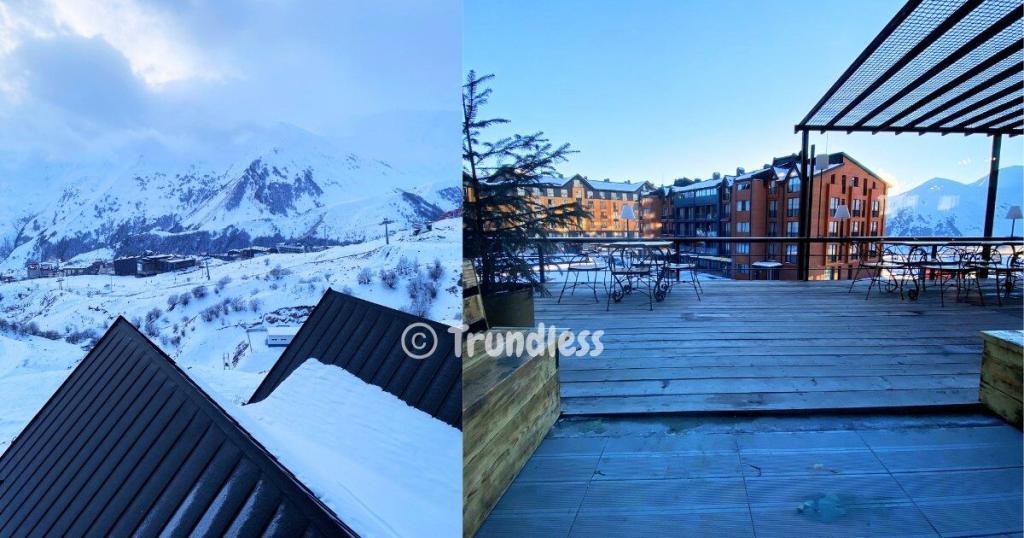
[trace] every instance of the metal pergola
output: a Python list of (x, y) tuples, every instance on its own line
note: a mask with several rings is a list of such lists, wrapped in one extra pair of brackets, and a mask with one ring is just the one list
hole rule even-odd
[[(973, 135), (978, 134), (992, 136), (992, 151), (984, 236), (992, 237), (1001, 137), (1024, 135), (1024, 20), (1024, 0), (909, 0), (835, 82), (794, 129), (802, 134), (801, 175), (807, 179), (811, 156), (808, 151), (809, 132), (925, 133)], [(801, 182), (801, 235), (808, 237), (810, 226), (810, 181)], [(799, 256), (801, 278), (808, 278), (809, 252), (805, 246)]]

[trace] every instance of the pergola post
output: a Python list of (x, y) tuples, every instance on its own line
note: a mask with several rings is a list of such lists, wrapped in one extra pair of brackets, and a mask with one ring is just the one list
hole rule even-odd
[[(801, 139), (800, 165), (801, 169), (800, 173), (799, 220), (799, 234), (801, 239), (809, 238), (809, 218), (805, 218), (809, 213), (810, 176), (808, 172), (809, 150), (809, 133), (808, 129), (803, 129)], [(802, 280), (809, 280), (809, 257), (810, 251), (808, 242), (804, 240), (798, 243), (798, 268), (797, 279)]]
[(983, 235), (987, 238), (993, 237), (994, 222), (997, 193), (999, 168), (1001, 141), (1001, 134), (996, 134), (992, 136), (992, 152), (990, 160), (990, 167), (987, 196), (987, 200)]
[[(983, 234), (985, 238), (989, 238), (993, 237), (994, 222), (997, 196), (999, 167), (1001, 144), (1001, 134), (994, 134), (992, 137), (992, 152), (990, 160), (990, 168), (987, 195), (986, 209)], [(983, 256), (986, 260), (990, 257), (991, 249), (990, 245), (983, 247)]]

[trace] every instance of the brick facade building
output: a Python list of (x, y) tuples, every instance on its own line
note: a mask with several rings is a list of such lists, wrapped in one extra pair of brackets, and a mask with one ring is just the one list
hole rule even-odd
[[(648, 228), (648, 238), (657, 235), (691, 237), (779, 237), (779, 242), (760, 242), (706, 243), (696, 247), (700, 255), (728, 258), (729, 275), (737, 279), (796, 279), (799, 245), (784, 238), (800, 236), (800, 180), (798, 155), (775, 158), (771, 164), (749, 173), (737, 170), (738, 174), (679, 187), (663, 187), (647, 197), (660, 199), (662, 224), (655, 234)], [(811, 183), (810, 237), (848, 237), (884, 235), (886, 182), (847, 154), (841, 152), (817, 157)], [(839, 243), (817, 244), (810, 245), (810, 279), (849, 279), (858, 262), (856, 247)], [(845, 204), (852, 217), (842, 222), (834, 218), (835, 208)]]
[[(884, 234), (884, 209), (887, 184), (877, 176), (846, 153), (835, 153), (816, 159), (811, 182), (810, 236), (843, 238)], [(800, 180), (798, 155), (774, 159), (770, 166), (737, 177), (732, 184), (733, 207), (732, 222), (732, 237), (800, 237)], [(782, 242), (733, 243), (733, 279), (767, 278), (796, 279), (799, 247), (796, 242)], [(858, 253), (853, 245), (838, 243), (811, 243), (809, 271), (810, 279), (848, 279), (856, 267)], [(834, 218), (836, 207), (846, 205), (852, 216), (843, 222)]]
[[(560, 178), (548, 178), (532, 189), (528, 194), (541, 204), (550, 207), (577, 202), (591, 214), (592, 218), (580, 220), (578, 229), (565, 229), (551, 231), (553, 236), (626, 237), (627, 227), (630, 237), (638, 237), (650, 232), (640, 230), (647, 210), (658, 211), (654, 201), (648, 201), (645, 209), (640, 200), (655, 189), (649, 182), (614, 182), (607, 180), (591, 180), (579, 174), (567, 180)], [(621, 218), (623, 205), (632, 205), (636, 219), (628, 222)]]

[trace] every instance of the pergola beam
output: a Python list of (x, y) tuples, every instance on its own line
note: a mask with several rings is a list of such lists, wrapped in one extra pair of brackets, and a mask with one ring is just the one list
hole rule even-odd
[[(884, 42), (888, 36), (908, 18), (923, 0), (909, 0), (869, 44), (826, 92), (800, 123), (806, 125), (843, 85)], [(801, 128), (795, 128), (793, 132), (799, 132)]]
[(1004, 123), (1011, 120), (1019, 118), (1022, 116), (1021, 110), (1015, 110), (1011, 112), (1002, 116), (996, 118), (978, 127), (985, 128), (991, 128)]
[(854, 125), (862, 126), (883, 111), (970, 53), (1004, 30), (1016, 21), (1020, 20), (1019, 14), (1015, 12), (1010, 12), (1001, 19), (951, 53), (938, 63), (920, 75), (884, 102), (876, 107)]
[[(966, 116), (966, 115), (983, 108), (1004, 98), (1020, 92), (1024, 89), (1024, 85), (1020, 84), (1014, 84), (957, 111), (949, 114), (931, 123), (932, 126), (940, 126), (949, 124)], [(916, 121), (908, 125), (908, 127), (918, 126), (920, 120), (914, 120)]]
[(905, 133), (924, 134), (932, 133), (939, 134), (962, 134), (966, 135), (977, 134), (990, 135), (1001, 134), (1009, 136), (1016, 136), (1022, 134), (1018, 128), (1011, 124), (1003, 128), (991, 129), (936, 128), (917, 128), (889, 127), (885, 128), (877, 127), (865, 127), (814, 125), (799, 125), (801, 129), (823, 133), (828, 132), (865, 132), (872, 133), (885, 132), (899, 134)]
[[(913, 127), (927, 121), (931, 118), (982, 92), (1013, 76), (1018, 75), (1024, 71), (1024, 64), (1017, 62), (968, 90), (950, 99), (926, 113), (921, 115), (905, 125), (907, 127)], [(891, 125), (891, 120), (881, 124), (885, 126)]]
[(975, 9), (982, 4), (983, 0), (968, 0), (951, 14), (940, 24), (934, 28), (920, 41), (893, 63), (889, 67), (886, 71), (875, 79), (867, 88), (862, 91), (839, 112), (832, 117), (827, 124), (834, 125), (870, 95), (894, 76), (904, 67), (917, 57)]
[[(954, 79), (948, 82), (893, 116), (879, 125), (883, 128), (889, 127), (913, 113), (925, 105), (939, 98), (985, 71), (1024, 49), (1024, 40), (1017, 40), (1016, 42), (998, 52)], [(958, 102), (958, 98), (952, 97), (942, 105), (943, 109), (953, 106)], [(1009, 68), (1021, 72), (1021, 62), (1016, 62)]]
[(1019, 97), (1010, 100), (997, 106), (977, 114), (952, 126), (952, 128), (963, 128), (965, 129), (969, 126), (993, 117), (998, 114), (1016, 107), (1024, 103), (1024, 99)]

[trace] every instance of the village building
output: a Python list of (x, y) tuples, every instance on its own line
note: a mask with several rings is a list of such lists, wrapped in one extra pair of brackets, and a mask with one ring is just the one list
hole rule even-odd
[[(529, 188), (527, 194), (535, 202), (546, 207), (554, 207), (575, 203), (590, 213), (591, 217), (580, 219), (575, 227), (551, 231), (551, 236), (626, 237), (628, 232), (630, 237), (640, 237), (641, 207), (640, 202), (644, 195), (654, 190), (653, 185), (647, 181), (635, 182), (616, 182), (608, 180), (591, 180), (583, 176), (577, 175), (569, 179), (554, 177), (542, 178), (536, 187)], [(632, 218), (623, 218), (623, 206), (632, 206)]]
[(107, 536), (189, 534), (188, 528), (205, 535), (270, 536), (353, 536), (357, 535), (168, 357), (124, 318), (117, 320), (0, 458), (0, 535)]

